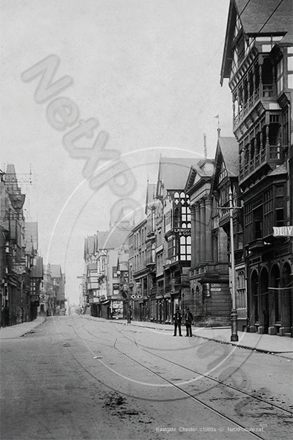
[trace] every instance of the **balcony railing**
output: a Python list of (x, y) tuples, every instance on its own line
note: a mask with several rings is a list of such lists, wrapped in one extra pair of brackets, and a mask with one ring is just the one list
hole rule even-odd
[(268, 145), (263, 149), (262, 149), (260, 153), (256, 154), (253, 159), (252, 159), (242, 167), (240, 167), (240, 181), (245, 179), (252, 174), (265, 163), (281, 163), (282, 161), (281, 145)]
[(269, 98), (273, 98), (275, 93), (274, 90), (274, 85), (272, 84), (261, 85), (261, 91), (259, 88), (255, 90), (251, 96), (243, 103), (241, 108), (240, 108), (238, 113), (234, 118), (234, 129), (241, 123), (246, 116), (256, 104), (259, 100), (260, 99), (264, 98), (265, 99)]

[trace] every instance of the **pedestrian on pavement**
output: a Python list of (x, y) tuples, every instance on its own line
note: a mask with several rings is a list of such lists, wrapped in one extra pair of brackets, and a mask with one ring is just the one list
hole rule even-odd
[(174, 335), (172, 336), (176, 336), (177, 334), (177, 328), (178, 326), (179, 336), (182, 336), (181, 331), (181, 325), (182, 315), (180, 310), (178, 306), (177, 305), (175, 313), (173, 317), (174, 325)]
[(190, 311), (188, 307), (186, 308), (185, 317), (186, 335), (186, 337), (192, 337), (192, 327), (193, 315)]

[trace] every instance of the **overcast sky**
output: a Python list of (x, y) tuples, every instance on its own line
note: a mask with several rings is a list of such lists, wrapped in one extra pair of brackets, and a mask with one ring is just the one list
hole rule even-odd
[[(82, 138), (82, 148), (90, 148), (101, 130), (110, 136), (106, 148), (118, 150), (122, 162), (131, 168), (134, 188), (129, 196), (137, 205), (144, 205), (147, 178), (152, 183), (156, 182), (159, 156), (185, 157), (197, 158), (203, 156), (204, 150), (203, 134), (207, 135), (208, 156), (214, 158), (217, 136), (218, 113), (223, 136), (232, 136), (232, 112), (231, 95), (226, 82), (220, 87), (220, 72), (227, 19), (229, 0), (1, 0), (1, 157), (0, 168), (4, 169), (8, 163), (13, 163), (19, 176), (22, 189), (27, 195), (25, 215), (28, 221), (39, 221), (39, 249), (45, 261), (61, 265), (67, 276), (66, 295), (77, 302), (80, 281), (76, 278), (83, 273), (83, 244), (85, 236), (92, 235), (98, 230), (107, 230), (111, 211), (119, 198), (107, 183), (100, 189), (93, 190), (83, 171), (86, 161), (82, 158), (73, 158), (64, 146), (63, 137), (79, 123), (62, 131), (53, 127), (47, 114), (51, 100), (39, 104), (34, 97), (41, 76), (25, 82), (22, 74), (52, 54), (60, 62), (53, 81), (65, 76), (70, 77), (70, 85), (52, 98), (65, 97), (73, 101), (83, 121), (94, 117), (99, 123), (92, 138)], [(32, 185), (28, 182), (32, 168)]]

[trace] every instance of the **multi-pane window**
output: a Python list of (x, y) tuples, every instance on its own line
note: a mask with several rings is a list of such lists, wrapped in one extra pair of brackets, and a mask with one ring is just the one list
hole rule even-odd
[(190, 210), (189, 206), (182, 206), (182, 228), (190, 228), (191, 226), (191, 217)]
[(243, 229), (241, 223), (237, 220), (235, 221), (234, 230), (234, 242), (235, 250), (242, 250), (243, 248)]
[(180, 259), (183, 260), (191, 260), (191, 237), (189, 236), (181, 236), (180, 239)]
[(255, 239), (259, 239), (263, 237), (263, 210), (262, 206), (258, 206), (253, 212), (254, 230), (254, 234), (253, 238)]
[(272, 229), (274, 222), (274, 213), (273, 192), (273, 188), (270, 188), (269, 190), (264, 193), (264, 203), (263, 207), (264, 211), (264, 236), (270, 235), (272, 231)]
[(245, 272), (241, 270), (242, 271), (237, 272), (236, 281), (236, 296), (237, 294), (236, 302), (237, 308), (246, 308), (246, 303), (245, 284)]
[(284, 185), (280, 185), (275, 187), (275, 207), (276, 215), (275, 222), (276, 226), (282, 226), (286, 223), (283, 222), (285, 221), (284, 216)]
[(283, 226), (285, 223), (285, 190), (284, 185), (276, 185), (271, 187), (261, 195), (245, 206), (244, 222), (245, 226), (245, 244), (255, 239), (263, 238), (272, 234), (273, 226)]
[(252, 226), (253, 228), (252, 217), (252, 203), (248, 203), (245, 207), (244, 221), (245, 223), (245, 241), (246, 243), (251, 241), (253, 236), (253, 231)]
[(173, 227), (176, 228), (190, 228), (191, 226), (191, 221), (190, 204), (189, 197), (183, 192), (179, 193), (175, 192), (174, 196), (174, 200), (173, 223)]

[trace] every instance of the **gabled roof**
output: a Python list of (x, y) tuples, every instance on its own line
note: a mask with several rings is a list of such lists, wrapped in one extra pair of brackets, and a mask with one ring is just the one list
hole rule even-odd
[(222, 166), (224, 166), (227, 172), (227, 178), (238, 177), (239, 173), (239, 154), (238, 143), (234, 137), (221, 137), (218, 139), (215, 157), (215, 162), (216, 168), (214, 177), (212, 185), (212, 192), (215, 186), (217, 186)]
[(228, 78), (230, 73), (230, 68), (232, 57), (232, 46), (233, 34), (236, 22), (236, 15), (240, 16), (240, 20), (243, 27), (244, 33), (248, 36), (255, 37), (258, 35), (282, 35), (284, 36), (280, 43), (293, 42), (293, 0), (230, 0), (223, 57), (221, 71), (221, 84), (224, 78)]
[(219, 137), (216, 154), (216, 161), (217, 159), (217, 153), (219, 148), (222, 154), (226, 169), (229, 177), (237, 177), (239, 174), (239, 158), (238, 143), (234, 137)]
[(166, 158), (161, 157), (159, 164), (158, 180), (157, 187), (157, 196), (158, 194), (159, 185), (161, 185), (167, 190), (182, 190), (185, 188), (186, 180), (190, 170), (191, 165), (197, 162), (195, 158)]
[(98, 240), (98, 248), (99, 250), (106, 249), (115, 249), (119, 247), (128, 243), (128, 236), (131, 229), (130, 228), (128, 229), (122, 230), (115, 228), (111, 229), (113, 230), (107, 231), (99, 231), (97, 232)]
[(191, 167), (186, 182), (184, 191), (187, 192), (192, 188), (195, 184), (196, 179), (198, 179), (198, 182), (202, 182), (202, 183), (208, 179), (210, 179), (214, 173), (214, 160), (212, 159), (203, 159), (205, 160), (201, 160), (195, 165), (191, 165)]
[(250, 36), (255, 36), (259, 34), (280, 33), (292, 32), (292, 0), (282, 0), (284, 1), (276, 0), (235, 0), (236, 8), (241, 20), (245, 33)]

